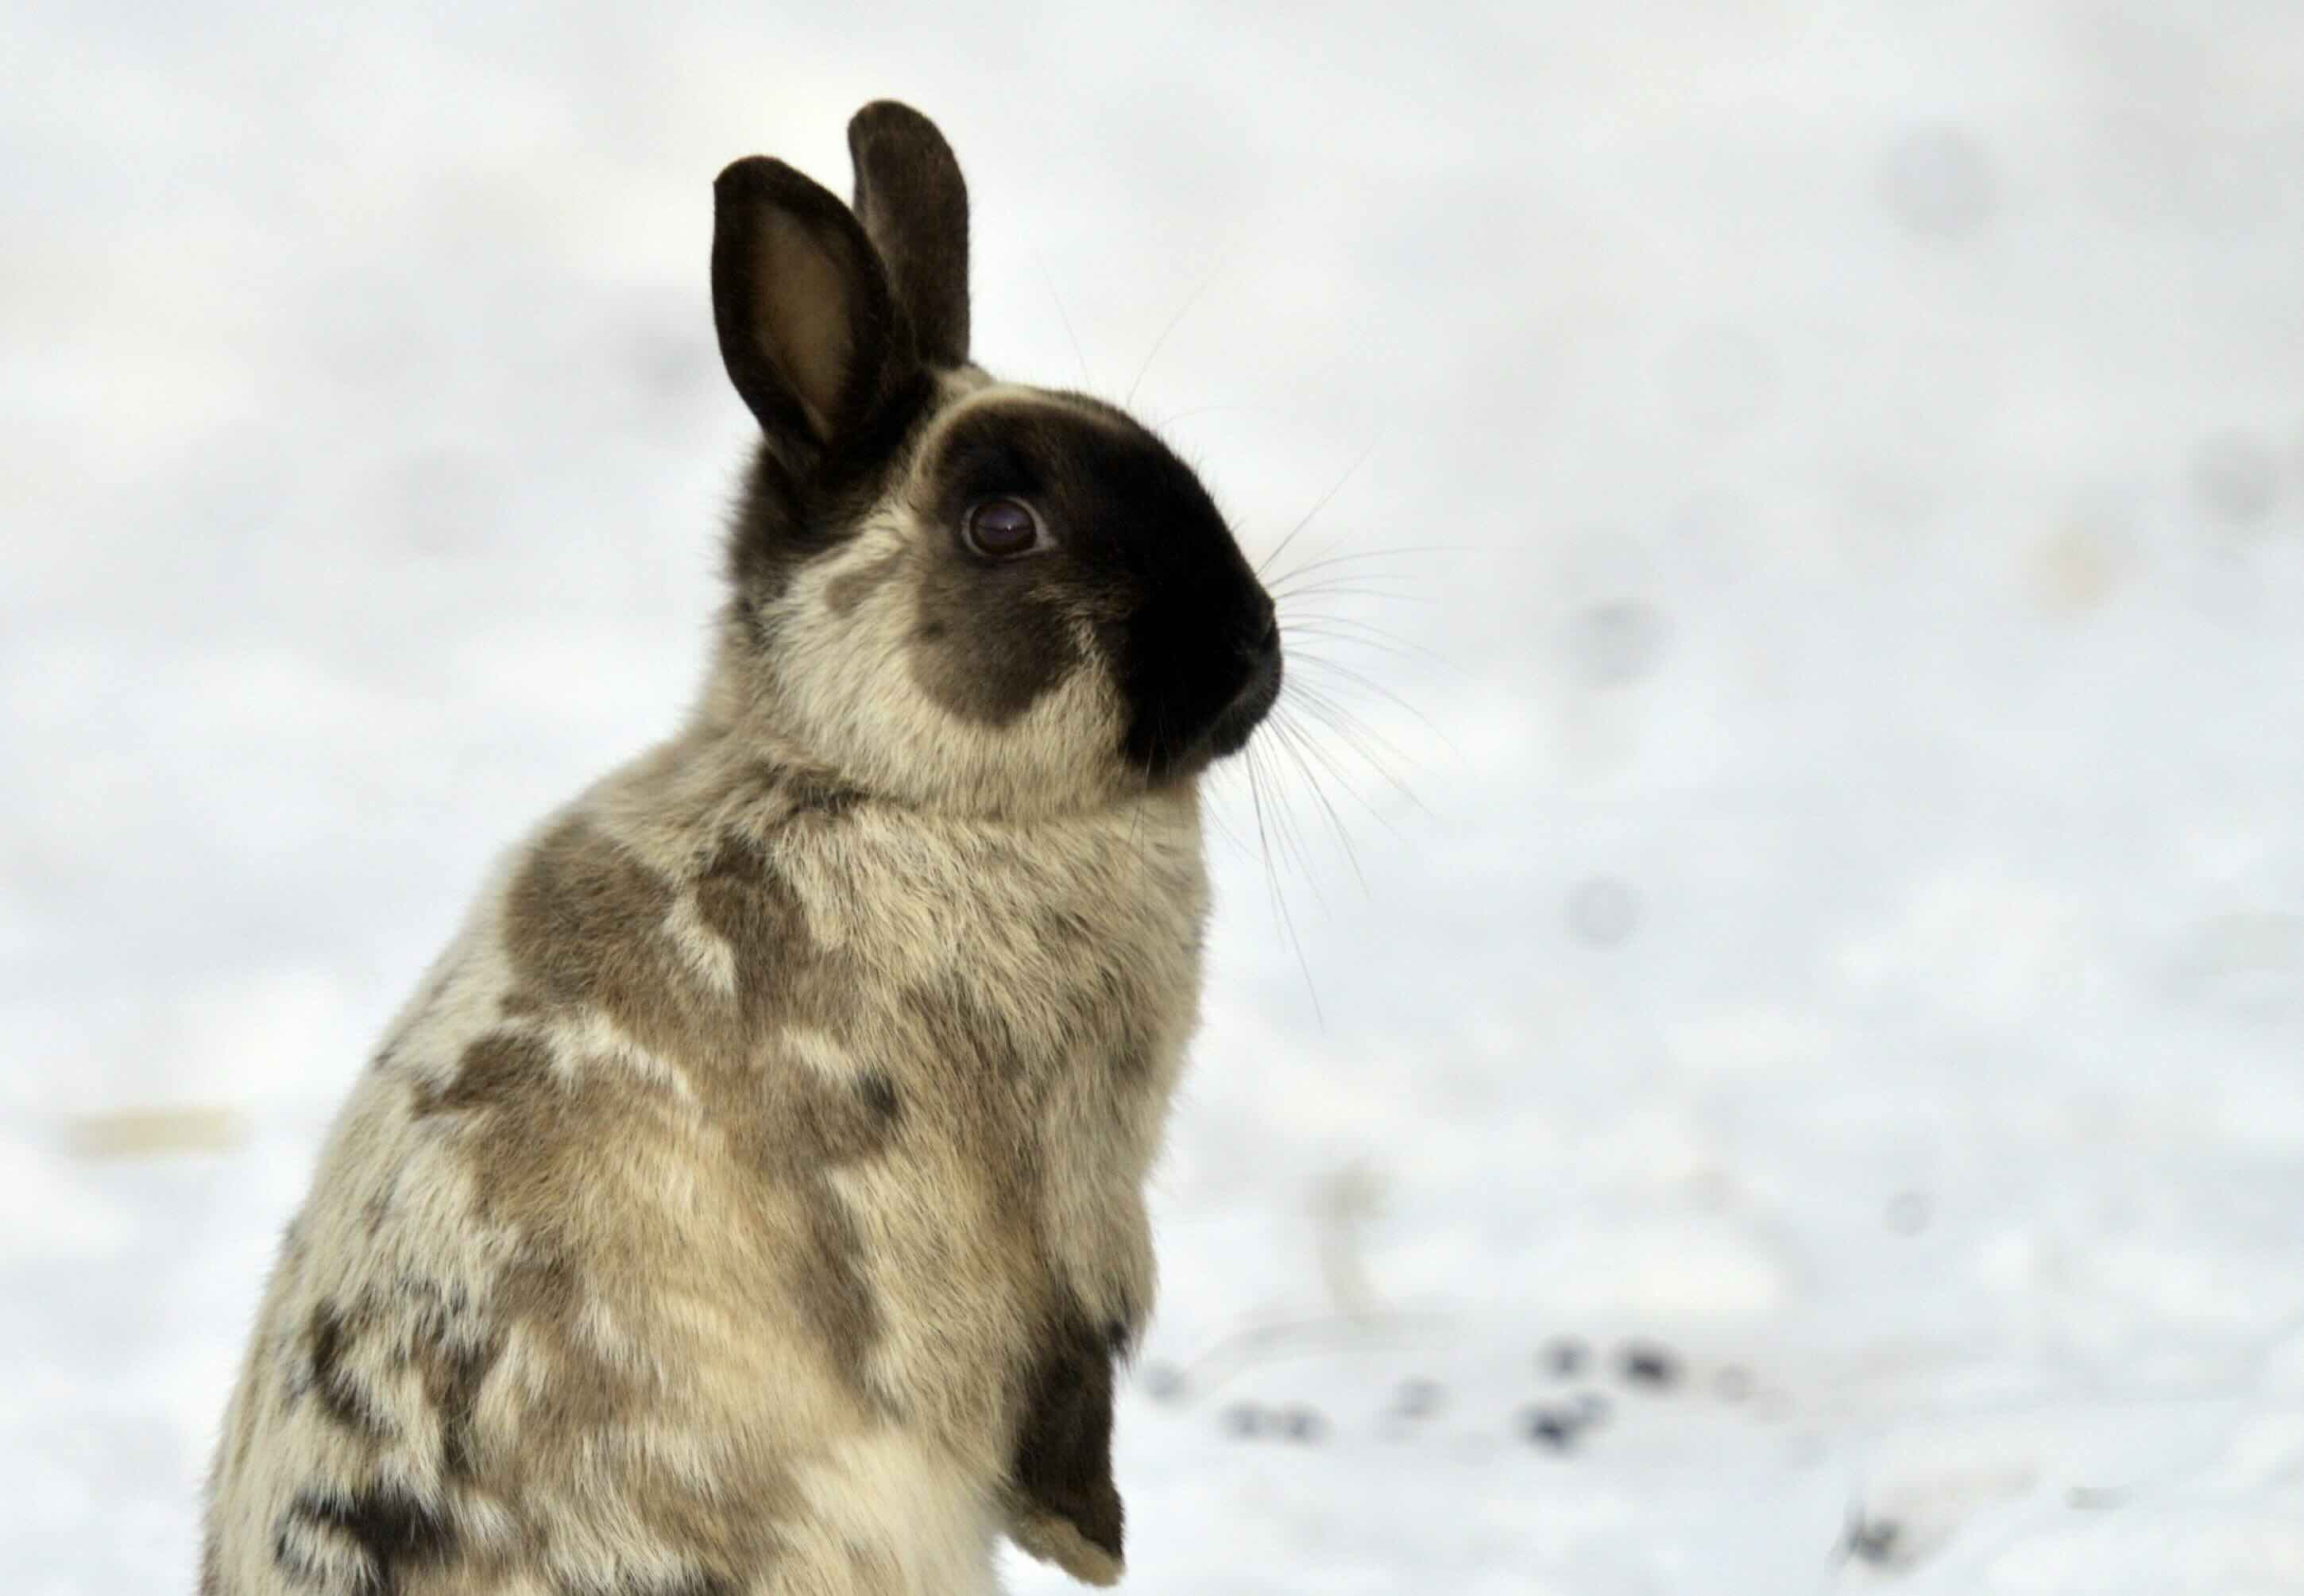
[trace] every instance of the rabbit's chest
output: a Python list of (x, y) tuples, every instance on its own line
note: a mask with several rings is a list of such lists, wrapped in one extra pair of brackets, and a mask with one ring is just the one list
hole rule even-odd
[[(1052, 1313), (1081, 1316), (1103, 1333), (1131, 1333), (1151, 1306), (1152, 1257), (1141, 1193), (1196, 1017), (1205, 888), (1195, 837), (1146, 836), (1143, 828), (1106, 839), (1092, 833), (1021, 842), (975, 834), (865, 833), (844, 853), (786, 860), (819, 977), (837, 988), (805, 1007), (814, 1018), (784, 1044), (816, 1079), (837, 1079), (878, 1108), (884, 1128), (825, 1174), (825, 1191), (856, 1245), (851, 1264), (879, 1327), (867, 1360), (866, 1384), (946, 1411), (948, 1434), (1001, 1435), (1012, 1366)], [(988, 1364), (960, 1352), (966, 1347), (1005, 1349)]]
[(825, 857), (795, 857), (789, 866), (814, 964), (834, 988), (829, 1010), (851, 1035), (920, 1089), (979, 1098), (987, 1110), (1004, 1102), (1018, 1109), (1055, 1094), (1106, 1096), (1114, 1112), (1164, 1102), (1197, 1011), (1207, 892), (1195, 837), (1105, 835), (1085, 827), (1030, 839), (953, 827), (907, 827), (861, 828), (853, 846)]

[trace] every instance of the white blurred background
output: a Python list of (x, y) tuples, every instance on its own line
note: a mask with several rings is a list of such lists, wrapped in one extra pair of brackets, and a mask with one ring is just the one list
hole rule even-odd
[(881, 95), (918, 104), (955, 143), (974, 196), (977, 352), (1000, 374), (1124, 397), (1199, 463), (1253, 551), (1285, 550), (1301, 763), (1268, 739), (1262, 825), (1242, 772), (1225, 781), (1209, 1018), (1160, 1183), (1163, 1309), (1120, 1419), (1134, 1590), (1207, 1592), (2274, 1592), (2304, 1589), (2304, 12), (2288, 0), (1635, 0), (1403, 8), (564, 7), (317, 8), (13, 0), (0, 115), (0, 1561), (12, 1592), (188, 1590), (199, 1478), (262, 1275), (335, 1102), (501, 846), (593, 776), (671, 728), (699, 677), (724, 512), (751, 424), (719, 371), (705, 287), (711, 177), (734, 156), (778, 153), (845, 192), (844, 120)]

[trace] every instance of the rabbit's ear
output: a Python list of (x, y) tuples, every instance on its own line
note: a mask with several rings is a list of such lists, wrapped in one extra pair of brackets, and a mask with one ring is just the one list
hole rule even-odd
[(716, 328), (724, 364), (734, 385), (772, 440), (826, 449), (852, 434), (912, 359), (878, 256), (856, 218), (836, 197), (782, 161), (754, 156), (731, 164), (716, 181), (711, 281)]
[(968, 201), (964, 181), (951, 148), (932, 122), (905, 105), (884, 100), (867, 105), (850, 121), (847, 136), (855, 173), (854, 209), (886, 266), (895, 301), (911, 325), (919, 357), (935, 366), (955, 367), (967, 361), (970, 339)]

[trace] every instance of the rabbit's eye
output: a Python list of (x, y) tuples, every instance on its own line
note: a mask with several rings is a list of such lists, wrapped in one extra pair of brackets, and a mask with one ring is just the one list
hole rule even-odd
[(1029, 507), (1015, 498), (997, 497), (984, 501), (969, 511), (962, 525), (968, 547), (981, 556), (995, 559), (1010, 558), (1029, 553), (1042, 543), (1044, 536), (1037, 516)]

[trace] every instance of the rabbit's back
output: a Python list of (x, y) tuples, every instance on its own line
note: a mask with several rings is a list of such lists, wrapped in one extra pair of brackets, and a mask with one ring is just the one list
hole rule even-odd
[(750, 744), (702, 729), (638, 762), (556, 817), (512, 858), (360, 1081), (284, 1245), (231, 1410), (212, 1484), (207, 1588), (216, 1592), (989, 1591), (992, 1541), (1012, 1508), (1016, 1438), (1052, 1356), (1125, 1344), (1149, 1305), (1153, 1273), (1139, 1191), (1195, 1011), (1205, 886), (1190, 789), (1028, 828), (894, 807), (762, 760)]

